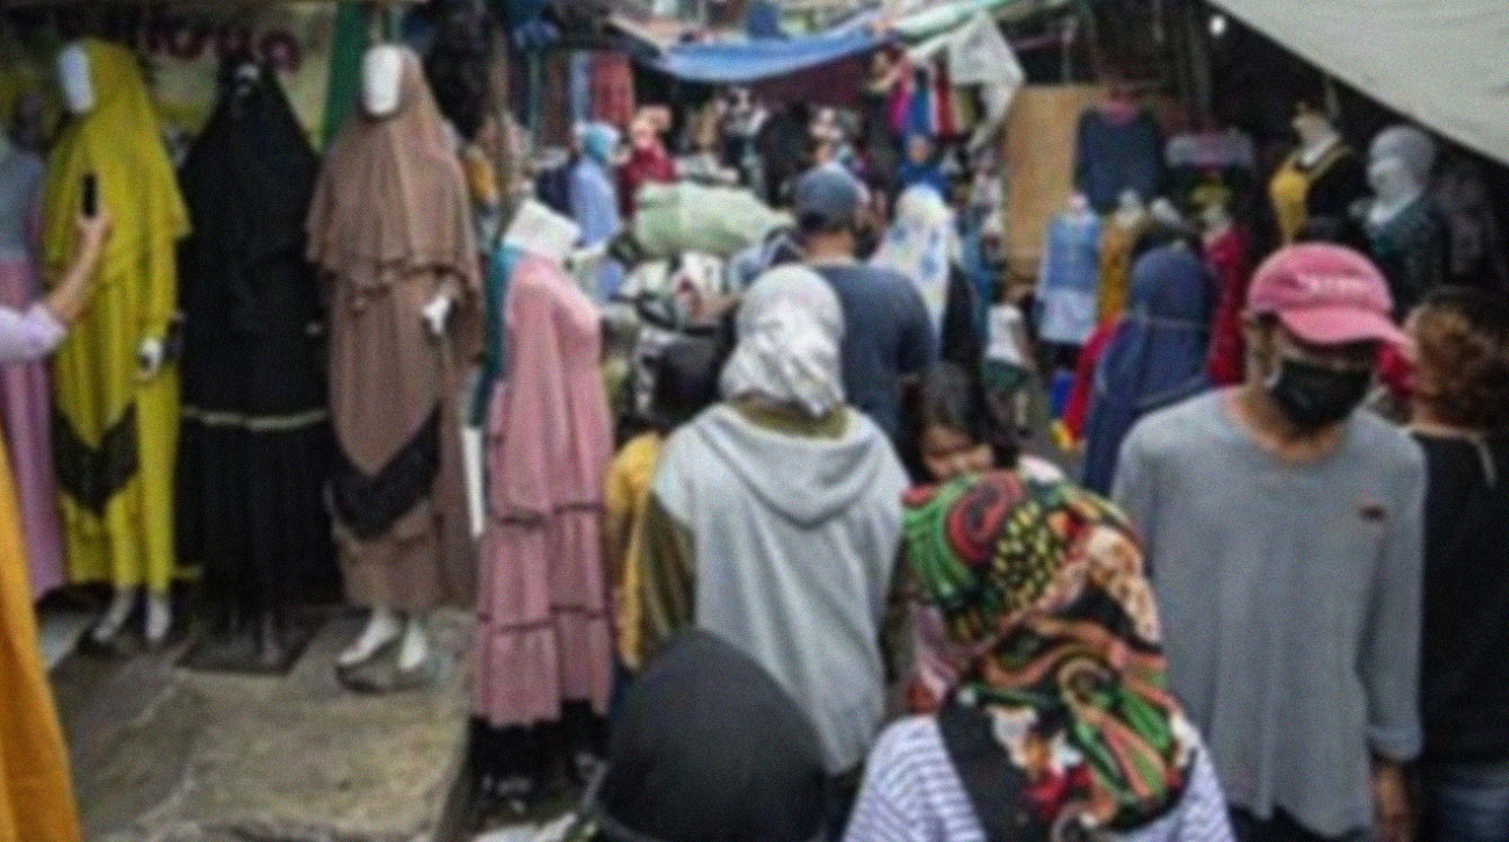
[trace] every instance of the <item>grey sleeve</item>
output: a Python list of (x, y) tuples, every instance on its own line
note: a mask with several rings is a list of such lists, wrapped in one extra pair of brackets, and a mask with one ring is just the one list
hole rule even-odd
[(1122, 444), (1114, 477), (1111, 496), (1113, 501), (1126, 515), (1141, 538), (1145, 557), (1150, 571), (1155, 561), (1157, 506), (1156, 467), (1137, 426)]
[(1418, 710), (1418, 683), (1422, 602), (1423, 548), (1423, 523), (1426, 480), (1423, 462), (1417, 459), (1403, 480), (1398, 511), (1394, 513), (1373, 580), (1358, 665), (1368, 704), (1368, 739), (1373, 752), (1390, 760), (1407, 761), (1419, 754), (1423, 740)]

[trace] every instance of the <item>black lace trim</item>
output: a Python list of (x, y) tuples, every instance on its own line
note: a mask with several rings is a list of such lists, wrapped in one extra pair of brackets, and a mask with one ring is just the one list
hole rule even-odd
[(376, 476), (368, 477), (349, 458), (342, 448), (337, 447), (332, 482), (332, 498), (335, 514), (346, 528), (359, 539), (366, 540), (382, 534), (430, 493), (438, 475), (440, 464), (440, 412), (437, 406), (412, 439), (397, 452)]
[(82, 440), (68, 420), (55, 409), (52, 418), (54, 463), (60, 488), (81, 506), (101, 516), (110, 500), (128, 484), (138, 471), (137, 424), (135, 404), (131, 404), (117, 423), (106, 431), (98, 449), (92, 448)]

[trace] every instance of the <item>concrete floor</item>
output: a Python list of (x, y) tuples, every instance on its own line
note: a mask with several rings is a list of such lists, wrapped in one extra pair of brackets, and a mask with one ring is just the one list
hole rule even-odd
[(68, 655), (53, 673), (60, 712), (69, 739), (86, 840), (98, 842), (431, 842), (460, 769), (466, 747), (469, 704), (465, 666), (470, 643), (470, 619), (458, 614), (438, 614), (431, 623), (445, 664), (439, 684), (426, 690), (382, 696), (357, 696), (338, 685), (333, 672), (334, 655), (357, 634), (362, 618), (347, 614), (330, 620), (289, 675), (272, 678), (189, 672), (173, 665), (182, 648), (120, 660)]

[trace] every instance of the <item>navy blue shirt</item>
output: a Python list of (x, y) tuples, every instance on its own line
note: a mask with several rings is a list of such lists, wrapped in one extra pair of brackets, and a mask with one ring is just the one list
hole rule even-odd
[(895, 442), (900, 426), (901, 405), (900, 382), (903, 376), (923, 374), (937, 359), (937, 343), (929, 313), (913, 283), (901, 273), (854, 263), (813, 266), (830, 284), (840, 300), (846, 324), (841, 354), (843, 383), (848, 403), (866, 414)]

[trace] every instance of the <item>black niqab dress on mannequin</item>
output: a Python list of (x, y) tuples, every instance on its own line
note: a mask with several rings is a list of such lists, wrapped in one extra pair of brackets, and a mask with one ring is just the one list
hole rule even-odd
[(184, 319), (182, 369), (184, 423), (179, 472), (179, 549), (183, 561), (201, 566), (200, 599), (208, 634), (198, 649), (197, 666), (276, 671), (297, 655), (295, 606), (337, 594), (338, 584), (323, 493), (332, 445), (319, 347), (320, 300), (313, 270), (305, 259), (304, 224), (319, 163), (276, 78), (268, 71), (243, 64), (226, 69), (219, 105), (185, 159), (180, 176), (192, 221), (192, 236), (182, 247), (180, 291)]

